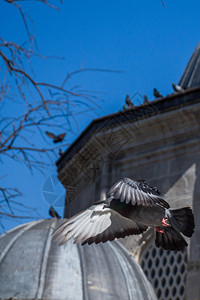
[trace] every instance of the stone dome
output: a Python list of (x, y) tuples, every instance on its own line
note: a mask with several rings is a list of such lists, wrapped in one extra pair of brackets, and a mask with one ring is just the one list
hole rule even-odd
[(200, 42), (195, 49), (185, 69), (179, 82), (179, 85), (186, 89), (200, 86), (200, 75), (199, 77), (200, 71)]
[(49, 299), (58, 300), (62, 299), (73, 300), (90, 300), (133, 299), (139, 299), (152, 300), (156, 298), (152, 288), (142, 270), (129, 253), (118, 241), (110, 242), (103, 244), (86, 246), (74, 245), (71, 241), (58, 248), (58, 243), (52, 242), (51, 235), (54, 229), (58, 227), (64, 220), (52, 219), (46, 219), (21, 225), (9, 231), (0, 237), (0, 298), (3, 299), (14, 297), (14, 299)]

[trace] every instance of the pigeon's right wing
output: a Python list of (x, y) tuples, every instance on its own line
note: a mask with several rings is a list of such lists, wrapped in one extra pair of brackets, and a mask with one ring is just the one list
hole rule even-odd
[(61, 133), (63, 134), (59, 134), (57, 137), (61, 139), (62, 140), (63, 140), (66, 134), (67, 133)]
[(124, 178), (113, 185), (108, 193), (108, 199), (109, 201), (113, 199), (113, 198), (118, 199), (122, 202), (125, 202), (127, 205), (129, 202), (133, 205), (138, 205), (149, 206), (158, 205), (162, 206), (166, 208), (169, 208), (169, 204), (159, 196), (159, 194), (158, 190), (154, 187), (148, 186), (143, 180), (137, 181), (128, 178)]
[(131, 234), (139, 234), (146, 230), (147, 226), (140, 225), (133, 221), (122, 216), (118, 213), (111, 209), (106, 207), (104, 203), (94, 205), (63, 223), (53, 234), (56, 240), (61, 240), (60, 245), (66, 243), (69, 239), (74, 238), (74, 243), (81, 242), (81, 244), (86, 244), (105, 242), (109, 240), (111, 241), (117, 238), (124, 237)]
[(47, 136), (53, 139), (56, 138), (56, 137), (57, 136), (52, 133), (47, 131), (45, 132)]

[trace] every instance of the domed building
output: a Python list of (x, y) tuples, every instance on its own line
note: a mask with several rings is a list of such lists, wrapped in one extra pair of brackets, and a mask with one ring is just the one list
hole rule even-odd
[(141, 268), (125, 248), (117, 241), (110, 243), (87, 246), (74, 245), (71, 241), (59, 247), (57, 243), (52, 241), (51, 235), (54, 229), (58, 227), (64, 220), (52, 219), (47, 219), (28, 223), (17, 227), (9, 231), (0, 237), (0, 299), (26, 299), (79, 300), (103, 300), (119, 299), (140, 300), (151, 300), (156, 299), (154, 292), (150, 284), (146, 278)]

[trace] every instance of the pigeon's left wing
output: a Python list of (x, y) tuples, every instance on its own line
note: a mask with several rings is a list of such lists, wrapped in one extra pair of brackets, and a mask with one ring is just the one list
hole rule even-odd
[(94, 205), (82, 212), (76, 215), (61, 225), (53, 234), (56, 240), (61, 240), (60, 245), (62, 245), (72, 238), (74, 239), (74, 243), (81, 242), (82, 244), (86, 244), (105, 242), (109, 240), (111, 241), (117, 238), (124, 237), (131, 234), (139, 234), (146, 230), (148, 226), (138, 224), (135, 222), (122, 216), (118, 213), (111, 209), (106, 207), (104, 203)]
[(112, 200), (113, 198), (118, 199), (122, 202), (125, 202), (127, 205), (130, 201), (132, 205), (135, 205), (152, 206), (157, 204), (162, 206), (166, 208), (169, 208), (169, 204), (159, 196), (159, 192), (158, 191), (155, 187), (151, 187), (146, 184), (144, 180), (136, 181), (128, 178), (124, 178), (116, 183), (110, 190), (108, 193), (108, 200)]
[(45, 132), (47, 136), (53, 139), (56, 137), (53, 133), (47, 131)]

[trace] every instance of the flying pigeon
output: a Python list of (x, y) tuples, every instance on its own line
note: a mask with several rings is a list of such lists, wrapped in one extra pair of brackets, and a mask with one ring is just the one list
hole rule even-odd
[(173, 83), (172, 82), (172, 86), (175, 92), (184, 92), (182, 91), (186, 90), (179, 85), (176, 85)]
[(128, 107), (129, 108), (133, 108), (134, 106), (134, 105), (129, 96), (128, 94), (125, 99), (125, 102)]
[(50, 206), (49, 211), (49, 215), (53, 218), (61, 219), (59, 218), (61, 218), (53, 207), (54, 206)]
[(151, 187), (143, 180), (135, 181), (128, 178), (124, 178), (113, 185), (108, 193), (106, 200), (97, 202), (84, 211), (77, 214), (62, 224), (53, 234), (55, 240), (61, 240), (60, 245), (66, 243), (69, 239), (73, 238), (75, 243), (81, 242), (81, 245), (111, 241), (117, 238), (122, 238), (131, 235), (137, 235), (143, 233), (149, 227), (155, 228), (156, 234), (155, 246), (168, 250), (182, 251), (188, 245), (183, 236), (191, 237), (194, 231), (194, 217), (190, 207), (186, 207), (178, 209), (172, 209), (166, 201), (160, 197), (160, 194), (156, 187)]
[(143, 104), (149, 104), (150, 102), (148, 99), (146, 95), (144, 95), (144, 99)]
[(157, 89), (154, 88), (153, 93), (156, 98), (162, 98), (163, 96), (159, 93)]
[(46, 135), (52, 139), (53, 139), (53, 142), (56, 143), (62, 142), (65, 137), (66, 133), (61, 133), (63, 134), (56, 135), (50, 132), (46, 131), (46, 133), (45, 131)]

